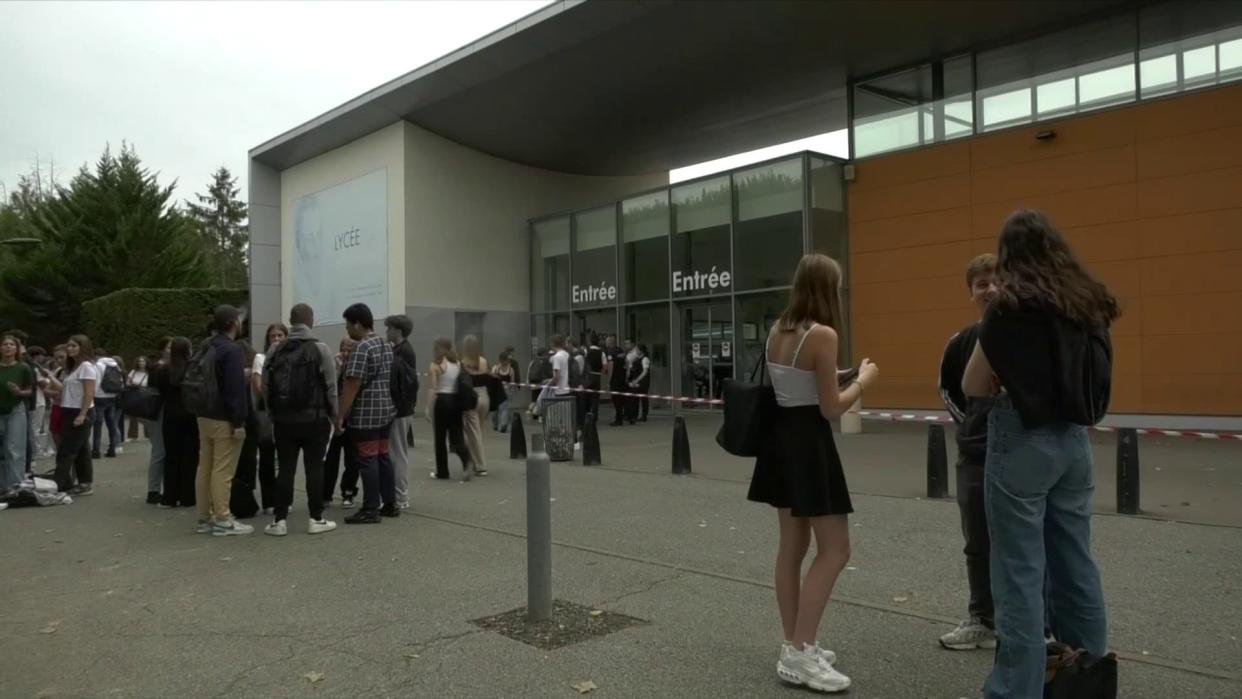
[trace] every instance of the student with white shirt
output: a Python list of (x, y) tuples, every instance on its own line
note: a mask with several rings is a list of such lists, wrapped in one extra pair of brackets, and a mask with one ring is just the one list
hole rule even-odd
[[(255, 408), (248, 422), (248, 438), (244, 444), (236, 477), (251, 482), (252, 490), (257, 471), (257, 478), (263, 515), (271, 514), (275, 506), (277, 485), (276, 470), (276, 452), (273, 430), (267, 430), (268, 434), (260, 435), (259, 422), (267, 417), (258, 414), (268, 412), (261, 396), (262, 377), (266, 361), (278, 345), (289, 337), (289, 328), (280, 322), (269, 325), (265, 334), (264, 352), (255, 354), (249, 374)], [(255, 457), (256, 449), (258, 458), (256, 463)]]
[[(77, 496), (84, 496), (93, 494), (93, 466), (90, 444), (96, 388), (100, 374), (94, 359), (94, 351), (90, 339), (84, 335), (73, 335), (66, 345), (67, 356), (64, 380), (59, 392), (59, 400), (61, 408), (61, 440), (57, 454), (55, 477), (59, 490)], [(77, 486), (73, 482), (76, 474)]]
[[(123, 451), (117, 399), (118, 394), (105, 390), (105, 375), (110, 369), (124, 373), (116, 359), (109, 356), (99, 356), (95, 362), (99, 377), (96, 387), (95, 406), (91, 457), (95, 459), (101, 458), (102, 434), (105, 427), (108, 434), (108, 450), (102, 455), (108, 458), (114, 458)], [(99, 354), (103, 354), (105, 350), (100, 350)]]

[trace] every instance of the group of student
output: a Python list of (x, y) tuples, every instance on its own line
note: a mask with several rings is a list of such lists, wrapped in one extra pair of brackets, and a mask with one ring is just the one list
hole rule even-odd
[(528, 372), (532, 382), (544, 384), (530, 410), (533, 415), (539, 415), (543, 401), (550, 396), (576, 396), (575, 413), (576, 424), (580, 430), (588, 414), (598, 423), (600, 416), (601, 397), (607, 395), (611, 400), (614, 410), (611, 426), (631, 425), (648, 421), (652, 365), (646, 346), (627, 339), (620, 346), (616, 335), (606, 335), (601, 348), (599, 334), (591, 332), (586, 346), (582, 347), (559, 333), (551, 338), (551, 349), (536, 351)]
[[(1049, 642), (1053, 639), (1098, 660), (1107, 653), (1107, 621), (1099, 571), (1089, 549), (1093, 467), (1086, 428), (1103, 418), (1110, 392), (1112, 351), (1108, 328), (1120, 313), (1117, 301), (1079, 262), (1061, 234), (1041, 212), (1020, 209), (1004, 221), (996, 254), (979, 256), (967, 265), (966, 282), (979, 318), (953, 336), (945, 350), (940, 371), (940, 392), (958, 427), (957, 491), (969, 581), (969, 619), (939, 639), (950, 650), (994, 649), (994, 666), (982, 686), (986, 699), (1033, 699), (1043, 696)], [(789, 304), (767, 336), (766, 360), (778, 408), (755, 466), (747, 498), (776, 507), (780, 526), (774, 584), (784, 636), (775, 670), (782, 681), (826, 692), (844, 692), (852, 681), (837, 669), (838, 656), (818, 642), (821, 618), (836, 581), (851, 556), (847, 516), (853, 509), (829, 421), (863, 396), (878, 381), (878, 367), (864, 358), (855, 379), (839, 386), (837, 370), (841, 269), (825, 255), (806, 255), (795, 271)], [(802, 567), (813, 534), (817, 551), (804, 576)]]

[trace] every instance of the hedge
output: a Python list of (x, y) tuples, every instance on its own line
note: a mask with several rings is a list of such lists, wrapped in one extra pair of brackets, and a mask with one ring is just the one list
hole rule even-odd
[(240, 289), (150, 289), (133, 288), (120, 290), (86, 302), (82, 305), (85, 334), (98, 346), (104, 347), (111, 356), (121, 356), (129, 369), (138, 356), (155, 356), (160, 338), (167, 336), (186, 336), (196, 343), (206, 338), (213, 310), (217, 305), (227, 304), (242, 308), (247, 307), (248, 291)]

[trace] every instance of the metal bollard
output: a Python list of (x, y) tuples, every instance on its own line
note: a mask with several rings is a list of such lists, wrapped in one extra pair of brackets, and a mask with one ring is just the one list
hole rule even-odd
[(510, 430), (510, 459), (522, 459), (527, 457), (526, 438), (524, 432), (523, 423), (520, 411), (513, 411), (512, 416)]
[(1117, 513), (1134, 515), (1139, 513), (1140, 493), (1140, 464), (1136, 428), (1122, 428), (1117, 430), (1118, 437), (1116, 462), (1117, 502)]
[(551, 515), (550, 460), (544, 449), (542, 436), (535, 433), (532, 437), (531, 454), (527, 460), (526, 479), (527, 513), (527, 548), (528, 618), (533, 621), (545, 621), (551, 618), (552, 610), (551, 553)]
[(588, 411), (585, 417), (582, 432), (582, 462), (583, 466), (601, 465), (601, 450), (595, 415)]
[(929, 430), (927, 452), (927, 497), (930, 499), (949, 498), (948, 477), (947, 452), (945, 432), (943, 425), (931, 424)]
[(691, 462), (689, 441), (684, 417), (679, 416), (675, 418), (672, 453), (672, 473), (681, 475), (691, 473)]

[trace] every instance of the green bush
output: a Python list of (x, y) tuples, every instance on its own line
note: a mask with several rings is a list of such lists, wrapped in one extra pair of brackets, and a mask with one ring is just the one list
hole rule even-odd
[(248, 291), (239, 289), (153, 289), (131, 288), (117, 291), (83, 303), (84, 331), (96, 345), (104, 347), (111, 356), (121, 356), (129, 369), (138, 356), (155, 356), (160, 338), (167, 336), (186, 336), (196, 344), (207, 337), (213, 311), (217, 305), (228, 304), (241, 308), (247, 305)]

